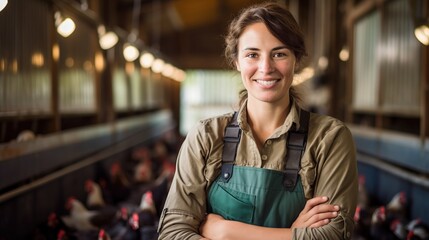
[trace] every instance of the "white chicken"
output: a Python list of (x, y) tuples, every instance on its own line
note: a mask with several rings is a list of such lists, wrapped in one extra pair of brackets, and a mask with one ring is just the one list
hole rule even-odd
[(141, 211), (148, 211), (152, 213), (154, 215), (158, 214), (157, 213), (154, 202), (153, 198), (153, 194), (152, 191), (147, 191), (147, 192), (143, 194), (141, 201), (140, 206)]
[(61, 218), (65, 225), (66, 225), (70, 228), (76, 229), (76, 230), (80, 231), (97, 230), (98, 228), (92, 224), (90, 219), (98, 213), (94, 211), (89, 211), (80, 201), (75, 198), (72, 197), (67, 200), (66, 208), (69, 209), (70, 213), (68, 216), (62, 216)]
[(91, 180), (87, 180), (85, 184), (85, 189), (87, 193), (86, 206), (91, 209), (96, 209), (105, 206), (106, 204), (104, 200), (101, 188), (99, 184)]

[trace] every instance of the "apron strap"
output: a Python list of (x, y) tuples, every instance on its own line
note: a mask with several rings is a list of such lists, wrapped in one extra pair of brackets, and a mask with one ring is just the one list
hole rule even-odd
[(299, 172), (300, 168), (301, 158), (304, 152), (306, 146), (310, 112), (300, 109), (300, 127), (297, 131), (294, 124), (293, 128), (289, 131), (286, 145), (287, 149), (285, 171), (283, 180), (283, 184), (287, 191), (293, 191), (297, 182)]
[[(286, 145), (287, 149), (285, 170), (284, 174), (283, 183), (287, 191), (293, 191), (297, 182), (301, 159), (306, 145), (310, 113), (304, 110), (300, 110), (300, 129), (296, 131), (294, 126), (289, 132)], [(241, 130), (238, 125), (237, 118), (238, 113), (234, 112), (232, 119), (225, 129), (225, 134), (223, 139), (224, 143), (222, 158), (221, 181), (228, 182), (232, 175), (238, 145), (241, 135)]]
[(226, 128), (224, 138), (223, 137), (224, 144), (222, 156), (222, 168), (221, 177), (222, 181), (227, 182), (232, 176), (233, 166), (234, 166), (237, 149), (238, 144), (240, 140), (241, 133), (241, 129), (240, 129), (237, 121), (237, 117), (238, 113), (234, 112), (232, 119)]

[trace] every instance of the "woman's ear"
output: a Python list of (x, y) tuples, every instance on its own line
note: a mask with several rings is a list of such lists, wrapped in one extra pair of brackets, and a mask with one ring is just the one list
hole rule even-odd
[(239, 71), (240, 73), (241, 70), (237, 60), (235, 60), (234, 63), (236, 67), (237, 71)]
[(295, 62), (294, 67), (294, 73), (297, 73), (298, 72), (300, 68), (299, 67), (299, 63), (297, 62)]

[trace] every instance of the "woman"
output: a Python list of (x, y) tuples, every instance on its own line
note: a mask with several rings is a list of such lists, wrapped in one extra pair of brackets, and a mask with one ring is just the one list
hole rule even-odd
[(353, 231), (353, 217), (356, 205), (357, 191), (357, 170), (353, 140), (349, 131), (342, 122), (332, 118), (300, 110), (292, 83), (294, 75), (306, 51), (301, 30), (291, 14), (279, 5), (272, 3), (267, 3), (246, 8), (231, 24), (226, 39), (226, 56), (230, 62), (240, 73), (245, 88), (237, 114), (232, 113), (202, 121), (189, 132), (178, 156), (177, 169), (159, 224), (160, 239), (350, 239)]

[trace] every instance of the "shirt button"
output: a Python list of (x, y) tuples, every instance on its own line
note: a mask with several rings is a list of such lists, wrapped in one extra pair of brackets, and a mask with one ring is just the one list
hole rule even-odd
[(262, 160), (267, 160), (268, 156), (267, 158), (267, 155), (262, 155), (261, 158), (262, 156)]
[(266, 144), (267, 142), (267, 145), (271, 145), (272, 143), (272, 141), (271, 140), (267, 140)]

